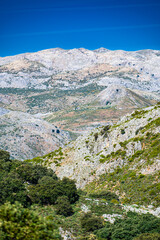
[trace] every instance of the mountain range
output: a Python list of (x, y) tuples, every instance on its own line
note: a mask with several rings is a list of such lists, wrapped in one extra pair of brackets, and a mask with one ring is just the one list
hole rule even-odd
[[(4, 150), (10, 151), (13, 158), (23, 159), (36, 157), (38, 153), (41, 155), (46, 154), (59, 147), (63, 147), (68, 141), (76, 139), (80, 135), (86, 133), (92, 129), (108, 124), (112, 125), (116, 123), (120, 117), (135, 110), (140, 108), (154, 105), (160, 98), (160, 51), (156, 50), (144, 50), (132, 52), (120, 51), (112, 51), (102, 48), (93, 51), (82, 48), (67, 50), (56, 48), (33, 53), (27, 53), (14, 56), (0, 58), (0, 120), (1, 126), (0, 139), (0, 143)], [(59, 128), (59, 133), (55, 136), (51, 129)], [(23, 143), (20, 155), (17, 142)], [(25, 130), (29, 122), (32, 127)], [(47, 141), (42, 140), (46, 133)], [(40, 121), (41, 131), (37, 126)], [(36, 132), (33, 138), (32, 131)], [(35, 147), (32, 143), (35, 142)], [(8, 136), (10, 140), (7, 141)]]

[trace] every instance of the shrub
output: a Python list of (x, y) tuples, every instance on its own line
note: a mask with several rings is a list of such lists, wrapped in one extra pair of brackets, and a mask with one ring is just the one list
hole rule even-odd
[(106, 200), (109, 201), (114, 200), (112, 199), (119, 200), (118, 196), (115, 194), (115, 193), (103, 190), (104, 191), (98, 192), (96, 192), (89, 195), (92, 197), (97, 198), (101, 198)]
[(0, 150), (0, 162), (1, 160), (5, 161), (9, 161), (10, 160), (10, 156), (9, 152), (2, 150)]
[(98, 138), (98, 133), (95, 133), (94, 136), (96, 142)]
[(110, 125), (106, 125), (105, 128), (104, 126), (100, 133), (102, 135), (105, 137), (109, 136), (108, 135), (108, 130), (110, 129)]
[(83, 229), (87, 232), (89, 232), (94, 231), (103, 227), (103, 221), (101, 217), (98, 217), (89, 212), (90, 213), (85, 213), (81, 218), (80, 220), (82, 229)]
[(123, 129), (121, 129), (121, 134), (124, 135), (125, 134), (125, 130)]
[(73, 210), (71, 205), (69, 201), (67, 196), (61, 196), (60, 198), (59, 196), (56, 202), (56, 214), (62, 215), (66, 217), (69, 216), (71, 216), (73, 214)]
[(133, 239), (135, 240), (160, 240), (160, 234), (158, 233), (143, 233), (145, 234), (141, 234), (137, 237)]
[(26, 208), (23, 208), (21, 204), (17, 202), (13, 205), (7, 202), (8, 203), (6, 203), (0, 207), (0, 230), (1, 240), (12, 239), (26, 240), (30, 239), (35, 240), (44, 240), (42, 239), (48, 240), (52, 239), (56, 240), (61, 239), (60, 235), (59, 235), (57, 226), (52, 222), (43, 218), (39, 217), (38, 214)]

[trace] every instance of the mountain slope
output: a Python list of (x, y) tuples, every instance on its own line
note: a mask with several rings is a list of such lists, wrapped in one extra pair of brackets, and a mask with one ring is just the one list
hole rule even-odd
[[(146, 189), (147, 194), (152, 190), (151, 186), (155, 184), (156, 190), (150, 193), (151, 194), (149, 199), (155, 198), (159, 187), (158, 175), (160, 170), (160, 105), (155, 105), (157, 106), (147, 108), (133, 112), (132, 114), (122, 118), (117, 124), (117, 125), (101, 127), (91, 131), (82, 136), (78, 137), (76, 141), (71, 143), (61, 151), (61, 157), (53, 152), (47, 156), (38, 158), (40, 162), (49, 166), (56, 171), (56, 174), (61, 178), (65, 176), (76, 180), (77, 187), (84, 188), (88, 183), (87, 191), (99, 191), (104, 189), (109, 189), (112, 191), (120, 191), (119, 188), (120, 184), (117, 176), (126, 176), (126, 179), (121, 181), (126, 181), (127, 178), (136, 182), (136, 175), (139, 182), (148, 181), (147, 190)], [(155, 205), (159, 203), (159, 198), (154, 200)], [(121, 197), (126, 196), (125, 189), (122, 195), (121, 191)], [(132, 198), (132, 202), (139, 202), (139, 200)], [(113, 185), (112, 179), (115, 181)]]
[(32, 158), (38, 155), (43, 155), (48, 153), (60, 147), (63, 147), (65, 143), (67, 143), (70, 138), (69, 134), (67, 132), (63, 131), (56, 126), (38, 118), (38, 116), (33, 116), (27, 113), (18, 112), (14, 112), (10, 111), (8, 114), (4, 112), (0, 117), (0, 144), (1, 148), (10, 152), (12, 158), (23, 160), (28, 158)]

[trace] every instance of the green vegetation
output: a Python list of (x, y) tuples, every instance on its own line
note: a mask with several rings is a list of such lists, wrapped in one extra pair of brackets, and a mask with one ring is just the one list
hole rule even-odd
[(73, 209), (71, 205), (67, 196), (62, 196), (58, 197), (58, 198), (56, 202), (56, 214), (62, 215), (66, 217), (67, 217), (73, 214)]
[(145, 126), (144, 127), (141, 131), (141, 133), (143, 133), (148, 130), (154, 127), (156, 127), (160, 126), (160, 117), (150, 122)]
[(121, 129), (121, 134), (124, 135), (125, 134), (125, 130), (123, 129)]
[(122, 219), (118, 219), (112, 224), (107, 223), (104, 228), (101, 229), (95, 232), (98, 239), (99, 240), (105, 239), (114, 240), (121, 240), (119, 239), (131, 240), (141, 234), (148, 233), (156, 233), (160, 232), (160, 219), (153, 216), (149, 214), (143, 214), (139, 215), (136, 213), (128, 212)]
[(123, 160), (126, 156), (126, 151), (124, 150), (118, 149), (120, 150), (115, 151), (117, 152), (112, 152), (112, 153), (105, 156), (103, 155), (99, 155), (101, 156), (100, 163), (103, 163), (107, 161), (107, 162), (112, 161), (115, 159), (122, 158)]
[(44, 239), (48, 240), (52, 239), (56, 240), (61, 239), (60, 234), (59, 236), (58, 226), (52, 221), (38, 215), (38, 213), (32, 210), (23, 207), (20, 203), (16, 202), (14, 203), (16, 204), (11, 204), (8, 202), (1, 206), (0, 207), (0, 239), (3, 240), (11, 240), (15, 239), (20, 240), (27, 240), (31, 239), (36, 240), (44, 240)]
[(61, 146), (60, 148), (43, 156), (32, 158), (34, 159), (29, 159), (25, 160), (25, 162), (41, 165), (48, 166), (52, 163), (55, 163), (57, 167), (58, 166), (59, 166), (62, 160), (63, 158), (64, 160), (63, 154)]
[(100, 133), (105, 139), (108, 135), (108, 132), (110, 128), (110, 125), (105, 125), (107, 126), (104, 126), (100, 132)]
[(160, 234), (158, 233), (145, 233), (141, 234), (137, 237), (132, 240), (160, 240)]
[(26, 162), (22, 162), (17, 160), (10, 160), (9, 153), (2, 150), (0, 150), (0, 169), (1, 173), (0, 182), (0, 204), (6, 203), (4, 202), (9, 200), (12, 204), (16, 201), (21, 202), (25, 207), (33, 203), (43, 204), (54, 204), (59, 196), (67, 196), (70, 202), (73, 203), (78, 200), (78, 195), (75, 183), (74, 181), (67, 178), (63, 178), (62, 180), (58, 179), (53, 170), (47, 168), (40, 165), (34, 165), (30, 163)]
[[(158, 175), (146, 175), (139, 174), (126, 168), (118, 169), (114, 172), (103, 175), (97, 180), (86, 187), (87, 194), (82, 191), (77, 191), (74, 181), (67, 178), (59, 179), (52, 170), (40, 165), (33, 164), (30, 162), (23, 162), (16, 160), (10, 160), (9, 153), (1, 150), (0, 153), (0, 185), (1, 201), (0, 214), (0, 232), (2, 240), (23, 239), (31, 239), (35, 240), (44, 239), (61, 239), (58, 232), (60, 226), (65, 230), (71, 231), (75, 238), (81, 240), (100, 240), (104, 239), (109, 240), (121, 240), (119, 239), (131, 240), (139, 236), (139, 240), (143, 239), (141, 234), (145, 233), (149, 234), (155, 240), (159, 232), (159, 219), (150, 215), (140, 215), (133, 213), (126, 214), (119, 202), (130, 203), (148, 204), (151, 202), (156, 206), (160, 200), (156, 192), (160, 190), (158, 179)], [(113, 225), (104, 221), (103, 214), (114, 214), (120, 214), (121, 218), (116, 220)], [(86, 213), (82, 212), (81, 208), (84, 204), (90, 211)], [(153, 138), (152, 144), (154, 148), (154, 141), (158, 139), (148, 134), (148, 137)], [(113, 153), (115, 157), (123, 155), (120, 150), (117, 154)], [(58, 155), (63, 154), (59, 150)], [(5, 203), (8, 199), (11, 203)], [(119, 198), (124, 194), (124, 198)], [(136, 157), (141, 156), (138, 153)], [(16, 202), (17, 200), (21, 203)]]
[(83, 214), (80, 220), (82, 229), (86, 232), (90, 232), (101, 228), (103, 227), (103, 219), (94, 215), (90, 212), (89, 213), (85, 213), (84, 216)]
[(98, 133), (95, 133), (94, 136), (94, 140), (97, 141), (98, 137)]
[(114, 200), (112, 199), (119, 200), (118, 196), (114, 193), (104, 190), (103, 191), (95, 192), (88, 195), (93, 198), (99, 198), (97, 199), (101, 198), (106, 200), (109, 201)]
[[(104, 151), (98, 153), (101, 163), (124, 159), (124, 164), (122, 168), (118, 167), (111, 172), (106, 173), (100, 176), (86, 186), (84, 192), (76, 189), (75, 182), (67, 178), (59, 179), (52, 170), (45, 167), (52, 163), (60, 165), (62, 160), (65, 156), (65, 152), (60, 148), (47, 155), (22, 162), (17, 160), (11, 160), (8, 152), (0, 150), (0, 234), (2, 240), (31, 239), (61, 239), (58, 232), (59, 227), (70, 232), (72, 237), (78, 240), (160, 240), (160, 219), (150, 214), (139, 214), (131, 212), (126, 213), (125, 204), (135, 204), (147, 206), (151, 204), (154, 208), (160, 206), (160, 196), (159, 198), (160, 185), (159, 181), (160, 171), (153, 174), (142, 174), (140, 169), (149, 167), (154, 163), (154, 159), (158, 159), (160, 155), (160, 133), (154, 130), (160, 126), (159, 119), (154, 120), (150, 119), (145, 127), (139, 128), (136, 132), (136, 137), (120, 143), (121, 149), (105, 156)], [(110, 130), (110, 126), (105, 126), (91, 136), (96, 142), (98, 138), (107, 137)], [(136, 144), (141, 143), (142, 148), (131, 155), (126, 155), (127, 149), (129, 143)], [(108, 220), (111, 215), (115, 218), (114, 223), (110, 223)], [(84, 156), (85, 161), (91, 161), (90, 156)], [(92, 147), (89, 143), (89, 139), (86, 139), (86, 146)], [(121, 128), (121, 134), (125, 134), (125, 127)], [(144, 112), (134, 114), (139, 118), (139, 114), (143, 114)], [(94, 170), (91, 175), (96, 173)], [(119, 214), (115, 216), (111, 214)]]
[(117, 169), (112, 173), (108, 173), (100, 176), (100, 179), (93, 182), (86, 186), (86, 191), (93, 195), (98, 193), (96, 192), (101, 192), (104, 188), (105, 186), (106, 190), (106, 191), (110, 191), (119, 192), (119, 196), (123, 196), (120, 200), (122, 203), (144, 205), (148, 205), (152, 202), (153, 206), (159, 206), (160, 204), (160, 198), (158, 194), (160, 190), (160, 185), (158, 181), (159, 176), (160, 172), (155, 173), (154, 175), (149, 175), (151, 174), (146, 175), (138, 174), (137, 171), (131, 170), (129, 170), (127, 166), (121, 169)]
[(135, 118), (140, 118), (145, 114), (149, 112), (149, 110), (136, 110), (135, 112), (131, 114), (131, 117), (137, 119)]

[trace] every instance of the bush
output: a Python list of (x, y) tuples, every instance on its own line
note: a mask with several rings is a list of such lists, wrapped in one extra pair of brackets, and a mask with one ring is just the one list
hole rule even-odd
[(103, 228), (103, 221), (101, 217), (96, 216), (89, 212), (90, 213), (85, 213), (81, 218), (80, 220), (82, 229), (83, 229), (87, 232), (89, 232), (94, 231), (98, 229)]
[(0, 153), (0, 205), (7, 201), (13, 202), (18, 201), (25, 206), (30, 205), (32, 201), (32, 203), (36, 203), (44, 205), (47, 204), (54, 204), (59, 196), (64, 196), (64, 195), (68, 197), (70, 203), (73, 203), (77, 201), (79, 197), (76, 186), (74, 181), (66, 178), (59, 180), (55, 174), (52, 169), (48, 169), (45, 167), (38, 165), (32, 165), (31, 163), (18, 161), (19, 160), (10, 160), (9, 153), (1, 150)]
[(33, 240), (44, 240), (42, 239), (48, 240), (52, 239), (56, 240), (61, 239), (60, 235), (59, 235), (57, 226), (52, 222), (43, 218), (39, 217), (38, 214), (26, 208), (23, 208), (21, 204), (17, 202), (13, 205), (7, 202), (8, 203), (6, 203), (0, 207), (0, 230), (1, 240), (11, 239), (26, 240), (32, 239)]
[(98, 138), (98, 133), (95, 133), (94, 136), (96, 142)]
[(2, 177), (5, 172), (10, 170), (11, 165), (10, 154), (6, 151), (0, 150), (0, 168), (1, 174), (0, 179), (2, 179)]
[(102, 135), (106, 138), (108, 135), (108, 130), (110, 129), (110, 125), (107, 125), (103, 127), (100, 133)]
[(137, 237), (133, 239), (135, 240), (160, 240), (160, 234), (158, 233), (143, 233), (145, 234), (141, 234)]
[(117, 195), (115, 193), (103, 190), (104, 191), (98, 192), (96, 194), (96, 192), (89, 195), (90, 197), (99, 198), (106, 199), (104, 200), (110, 201), (114, 199), (118, 201), (119, 199)]
[(121, 134), (124, 135), (125, 134), (125, 130), (123, 129), (121, 129)]
[(61, 196), (60, 198), (59, 196), (56, 202), (56, 214), (62, 215), (66, 217), (69, 216), (71, 216), (73, 214), (73, 210), (71, 205), (69, 201), (67, 196)]

